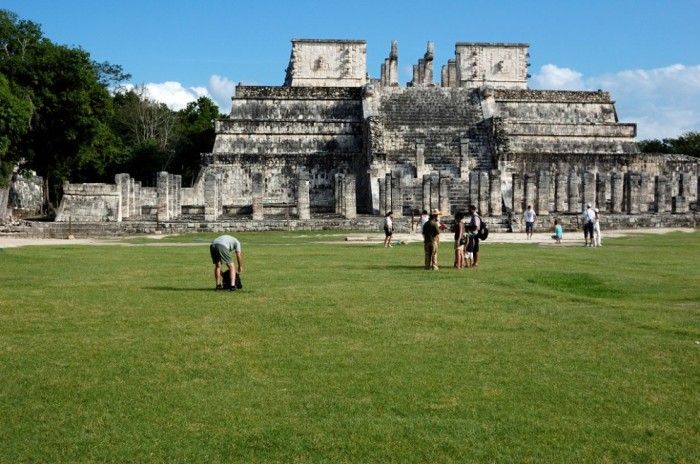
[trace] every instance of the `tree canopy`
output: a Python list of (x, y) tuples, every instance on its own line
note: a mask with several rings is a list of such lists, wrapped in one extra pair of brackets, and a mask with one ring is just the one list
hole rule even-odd
[(18, 163), (44, 177), (44, 193), (47, 206), (59, 198), (63, 181), (112, 181), (116, 172), (127, 172), (148, 185), (157, 171), (166, 169), (180, 174), (189, 182), (197, 173), (201, 153), (211, 150), (214, 137), (213, 120), (221, 117), (215, 104), (205, 96), (177, 112), (149, 98), (143, 86), (125, 90), (118, 85), (131, 78), (120, 66), (106, 62), (94, 62), (87, 51), (57, 44), (45, 37), (39, 25), (31, 21), (21, 19), (10, 11), (0, 9), (0, 182), (6, 179), (8, 168)]
[(685, 154), (696, 157), (700, 157), (700, 132), (691, 131), (685, 133), (677, 138), (672, 138), (644, 140), (638, 143), (641, 151), (645, 153)]

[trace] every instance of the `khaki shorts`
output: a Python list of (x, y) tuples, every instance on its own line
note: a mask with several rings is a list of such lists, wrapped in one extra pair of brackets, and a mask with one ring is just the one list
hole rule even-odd
[(217, 264), (222, 262), (229, 265), (232, 263), (232, 258), (230, 252), (226, 246), (219, 244), (210, 244), (210, 253), (212, 260), (213, 264)]

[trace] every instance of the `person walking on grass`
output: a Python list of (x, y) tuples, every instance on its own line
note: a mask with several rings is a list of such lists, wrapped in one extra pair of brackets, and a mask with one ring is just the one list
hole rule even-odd
[(390, 211), (385, 214), (384, 227), (383, 225), (385, 236), (384, 243), (384, 247), (392, 247), (391, 242), (393, 234), (393, 213), (394, 212)]
[(458, 212), (455, 214), (454, 225), (454, 250), (455, 254), (454, 267), (457, 269), (463, 269), (465, 265), (464, 248), (465, 231), (464, 216), (463, 212)]
[(432, 210), (428, 222), (423, 227), (422, 231), (424, 239), (425, 265), (425, 270), (439, 270), (438, 263), (438, 252), (440, 237), (440, 225), (438, 221), (439, 214), (439, 210)]
[(528, 205), (526, 210), (524, 213), (524, 217), (526, 228), (526, 238), (531, 239), (534, 228), (535, 218), (536, 220), (536, 214), (532, 207), (532, 205)]
[[(229, 273), (230, 281), (231, 285), (229, 290), (233, 291), (237, 290), (236, 281), (236, 275), (242, 273), (243, 267), (243, 263), (241, 247), (240, 241), (229, 235), (222, 235), (213, 240), (210, 246), (210, 254), (214, 266), (215, 286), (216, 290), (223, 290), (223, 280), (221, 268), (222, 261), (228, 266), (227, 272)], [(237, 264), (237, 269), (233, 266), (231, 252), (235, 253)]]
[(561, 224), (559, 224), (558, 220), (554, 220), (554, 234), (552, 235), (552, 239), (556, 239), (555, 240), (557, 244), (561, 244), (561, 241), (563, 237), (563, 230)]

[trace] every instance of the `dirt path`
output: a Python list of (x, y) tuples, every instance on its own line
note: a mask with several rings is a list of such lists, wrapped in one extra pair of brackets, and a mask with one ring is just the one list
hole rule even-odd
[[(10, 248), (28, 246), (106, 245), (127, 246), (201, 246), (203, 243), (169, 243), (160, 241), (166, 235), (154, 235), (152, 236), (143, 236), (153, 240), (153, 243), (140, 243), (136, 244), (126, 242), (121, 239), (98, 239), (94, 238), (80, 239), (43, 239), (0, 237), (0, 248)], [(534, 233), (531, 240), (527, 240), (524, 233), (490, 233), (486, 243), (534, 243), (546, 246), (555, 244), (551, 237), (551, 233)], [(640, 229), (603, 231), (603, 244), (607, 238), (623, 237), (634, 234), (663, 234), (671, 232), (681, 232), (692, 233), (696, 229), (686, 228), (660, 228), (656, 229)], [(384, 234), (372, 233), (354, 233), (344, 236), (346, 245), (376, 243), (382, 243)], [(561, 244), (566, 246), (583, 245), (583, 239), (582, 232), (567, 232)], [(398, 233), (394, 235), (394, 241), (410, 243), (422, 241), (422, 235), (415, 233)], [(451, 233), (444, 233), (442, 239), (452, 241)], [(324, 240), (320, 243), (332, 243), (338, 245), (337, 241)]]

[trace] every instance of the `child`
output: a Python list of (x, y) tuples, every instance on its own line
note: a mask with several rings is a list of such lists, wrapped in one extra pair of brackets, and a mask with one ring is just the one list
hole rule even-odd
[(563, 231), (562, 227), (558, 222), (558, 220), (554, 220), (554, 235), (552, 235), (552, 238), (555, 239), (557, 244), (560, 244), (563, 237)]
[(465, 267), (470, 268), (474, 267), (474, 255), (475, 239), (478, 231), (472, 231), (466, 230), (465, 234), (466, 236), (467, 242), (465, 247), (466, 251), (465, 262)]

